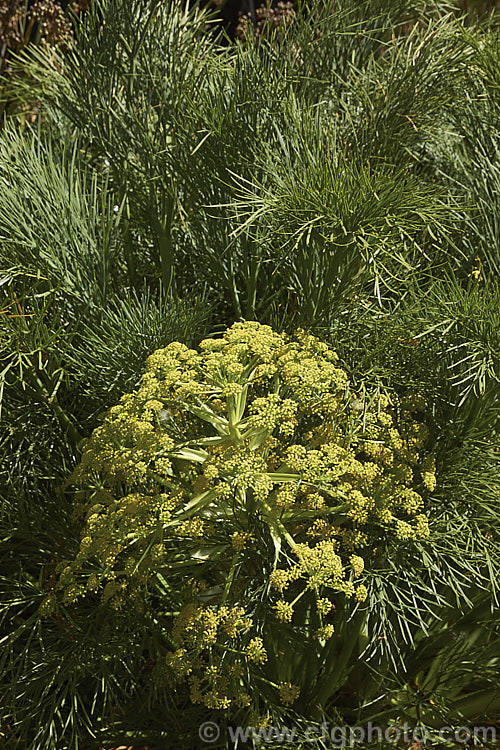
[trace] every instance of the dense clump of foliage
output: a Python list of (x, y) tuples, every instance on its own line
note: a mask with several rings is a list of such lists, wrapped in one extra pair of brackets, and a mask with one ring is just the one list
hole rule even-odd
[[(9, 98), (24, 114), (5, 118), (0, 135), (0, 390), (1, 570), (0, 735), (9, 747), (64, 750), (130, 744), (189, 749), (198, 746), (201, 722), (248, 724), (423, 724), (431, 734), (443, 726), (493, 725), (500, 718), (498, 592), (500, 570), (499, 461), (500, 171), (500, 52), (498, 18), (461, 17), (454, 2), (377, 2), (293, 3), (243, 21), (236, 41), (222, 37), (216, 11), (164, 0), (93, 0), (64, 48), (39, 43), (10, 58)], [(222, 730), (220, 747), (233, 748)]]
[[(179, 596), (188, 598), (174, 620), (171, 638), (177, 647), (165, 657), (177, 681), (188, 678), (192, 700), (213, 708), (257, 705), (262, 681), (251, 665), (268, 662), (267, 650), (276, 650), (283, 637), (275, 619), (310, 642), (317, 663), (331, 664), (333, 624), (326, 619), (338, 594), (365, 603), (369, 590), (359, 580), (368, 561), (377, 563), (386, 552), (386, 536), (403, 541), (430, 536), (421, 493), (435, 489), (434, 459), (421, 454), (430, 433), (422, 414), (426, 406), (423, 396), (409, 396), (391, 407), (384, 395), (363, 401), (349, 390), (346, 374), (337, 364), (338, 356), (319, 340), (302, 332), (292, 339), (252, 322), (235, 324), (223, 337), (201, 341), (201, 354), (175, 342), (151, 355), (138, 392), (123, 397), (82, 447), (82, 458), (72, 478), (80, 487), (76, 513), (84, 522), (78, 555), (62, 567), (56, 590), (41, 605), (45, 615), (57, 608), (57, 589), (62, 589), (64, 603), (72, 603), (87, 592), (99, 593), (101, 603), (119, 609), (129, 606), (144, 607), (144, 595), (159, 574), (168, 591), (168, 605), (175, 609)], [(315, 706), (311, 685), (292, 667), (293, 653), (284, 653), (285, 667), (262, 669), (269, 685), (289, 683), (277, 677), (293, 671), (296, 691)], [(319, 669), (313, 680), (322, 693), (329, 668)], [(209, 597), (213, 604), (200, 605), (204, 590), (221, 591)], [(199, 566), (200, 544), (211, 563)], [(273, 561), (267, 557), (271, 541), (275, 548)]]

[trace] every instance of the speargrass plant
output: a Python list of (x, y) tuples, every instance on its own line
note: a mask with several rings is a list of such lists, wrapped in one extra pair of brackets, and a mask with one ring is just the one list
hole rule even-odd
[(498, 26), (495, 16), (479, 24), (456, 16), (456, 3), (376, 2), (296, 3), (285, 25), (229, 43), (218, 32), (216, 13), (171, 0), (95, 0), (75, 26), (75, 39), (65, 51), (38, 44), (16, 59), (11, 95), (40, 102), (36, 128), (6, 118), (0, 137), (0, 460), (1, 494), (0, 717), (2, 738), (14, 748), (90, 750), (124, 744), (163, 748), (198, 747), (201, 722), (380, 724), (423, 723), (432, 733), (442, 726), (492, 724), (500, 719), (498, 614), (499, 540), (498, 184)]

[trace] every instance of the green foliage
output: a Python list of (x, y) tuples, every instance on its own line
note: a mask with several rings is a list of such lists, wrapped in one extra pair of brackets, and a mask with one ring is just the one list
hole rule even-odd
[[(41, 274), (11, 268), (2, 279), (2, 337), (0, 353), (0, 401), (3, 430), (0, 442), (0, 473), (5, 484), (3, 512), (24, 508), (29, 517), (32, 513), (31, 493), (47, 489), (47, 482), (62, 481), (77, 458), (77, 444), (95, 424), (96, 417), (113, 397), (137, 383), (150, 350), (181, 337), (189, 343), (205, 333), (211, 307), (201, 299), (193, 299), (189, 304), (166, 296), (161, 289), (155, 294), (146, 288), (141, 291), (124, 291), (110, 300), (106, 307), (89, 306), (76, 296), (73, 289), (53, 282)], [(90, 296), (95, 289), (89, 280)]]
[[(116, 203), (122, 208), (131, 267), (136, 264), (138, 232), (149, 237), (165, 286), (191, 282), (184, 276), (187, 259), (231, 309), (233, 317), (254, 316), (274, 322), (279, 308), (290, 309), (296, 296), (307, 320), (327, 316), (334, 301), (361, 283), (386, 284), (398, 273), (403, 277), (428, 261), (428, 252), (459, 260), (461, 254), (446, 239), (447, 226), (455, 214), (441, 202), (439, 188), (411, 177), (420, 148), (445, 124), (445, 104), (453, 96), (465, 55), (463, 39), (452, 24), (419, 15), (410, 2), (390, 9), (370, 3), (345, 3), (333, 14), (320, 6), (300, 11), (282, 40), (249, 42), (223, 50), (201, 33), (208, 19), (202, 14), (188, 21), (185, 14), (156, 3), (147, 12), (140, 0), (126, 5), (118, 1), (95, 6), (80, 30), (80, 44), (59, 61), (33, 50), (29, 71), (40, 83), (43, 95), (83, 134), (91, 159), (107, 163)], [(414, 19), (412, 34), (397, 36), (398, 45), (387, 30)], [(325, 290), (311, 310), (306, 307), (323, 277)], [(131, 45), (124, 31), (136, 27), (137, 41)]]
[[(146, 743), (153, 747), (196, 747), (201, 721), (225, 722), (224, 710), (192, 703), (186, 683), (169, 684), (165, 661), (187, 637), (179, 624), (175, 645), (171, 623), (187, 603), (186, 579), (207, 578), (209, 596), (232, 598), (237, 582), (249, 593), (245, 612), (262, 630), (239, 636), (238, 647), (264, 699), (258, 709), (279, 722), (422, 722), (434, 730), (443, 724), (489, 724), (498, 719), (499, 439), (499, 222), (499, 53), (497, 16), (480, 21), (457, 16), (458, 2), (364, 2), (296, 3), (287, 23), (231, 43), (219, 34), (216, 13), (170, 0), (96, 0), (75, 26), (75, 41), (67, 50), (34, 45), (17, 58), (8, 96), (37, 104), (38, 120), (30, 127), (11, 116), (0, 133), (0, 288), (1, 674), (2, 731), (13, 746), (53, 750)], [(91, 592), (40, 620), (38, 610), (56, 584), (56, 565), (78, 558), (82, 541), (66, 480), (82, 459), (82, 439), (113, 426), (106, 414), (125, 392), (139, 393), (148, 356), (176, 341), (192, 347), (238, 320), (258, 321), (280, 332), (305, 328), (339, 354), (338, 363), (368, 418), (386, 398), (395, 406), (412, 393), (423, 393), (432, 411), (424, 419), (432, 428), (424, 449), (436, 459), (436, 488), (424, 498), (431, 536), (406, 540), (381, 534), (381, 553), (362, 573), (369, 597), (362, 603), (335, 592), (334, 635), (322, 645), (312, 635), (319, 613), (301, 596), (290, 624), (276, 619), (268, 575), (297, 563), (287, 546), (302, 509), (246, 510), (243, 519), (256, 539), (242, 551), (232, 546), (236, 509), (225, 499), (224, 518), (213, 519), (211, 557), (190, 558), (186, 551), (206, 542), (178, 536), (162, 565), (183, 565), (147, 580), (137, 593), (145, 608), (115, 610)], [(171, 436), (179, 451), (200, 450), (199, 440), (221, 437), (211, 424), (185, 412), (179, 434)], [(171, 460), (198, 520), (208, 524), (211, 505), (197, 507), (192, 483), (202, 471), (191, 455)], [(307, 713), (278, 704), (278, 682), (297, 684), (310, 696)], [(81, 586), (103, 563), (94, 553), (75, 574)], [(252, 662), (244, 649), (261, 637), (268, 661)], [(216, 642), (227, 648), (229, 622), (218, 613)], [(166, 435), (176, 426), (166, 413), (155, 430)], [(196, 447), (177, 444), (196, 425)], [(140, 543), (134, 526), (129, 550)], [(352, 573), (344, 553), (342, 568)]]

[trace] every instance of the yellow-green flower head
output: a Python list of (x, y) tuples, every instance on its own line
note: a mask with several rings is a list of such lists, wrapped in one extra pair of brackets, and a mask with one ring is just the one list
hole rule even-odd
[(423, 514), (419, 514), (415, 519), (414, 532), (416, 538), (425, 538), (430, 535), (429, 522), (427, 516)]
[(257, 664), (262, 664), (266, 662), (268, 658), (267, 653), (264, 647), (262, 639), (259, 637), (251, 639), (251, 640), (244, 651), (249, 659), (249, 660)]
[(283, 600), (279, 600), (274, 607), (275, 612), (277, 619), (283, 622), (291, 622), (293, 614), (293, 606), (289, 603)]
[(290, 576), (289, 571), (279, 569), (275, 569), (269, 576), (269, 582), (272, 588), (280, 592), (287, 588), (290, 583)]
[(366, 600), (368, 596), (368, 591), (366, 587), (362, 584), (361, 585), (357, 587), (355, 593), (355, 597), (356, 601), (361, 602), (367, 601)]
[(363, 558), (357, 555), (351, 555), (349, 559), (352, 566), (355, 578), (359, 577), (363, 573), (364, 569), (364, 562)]
[(240, 532), (236, 531), (232, 533), (231, 542), (234, 549), (238, 551), (242, 551), (246, 549), (248, 544), (252, 541), (253, 537), (250, 532)]
[(189, 674), (193, 672), (193, 664), (189, 658), (186, 649), (181, 648), (166, 656), (166, 663), (168, 667), (173, 670), (177, 679), (181, 679)]
[[(57, 588), (47, 612), (61, 600), (69, 605), (88, 595), (107, 608), (148, 607), (147, 591), (160, 584), (178, 592), (180, 612), (167, 623), (174, 648), (168, 659), (170, 680), (184, 680), (193, 701), (214, 708), (247, 706), (252, 690), (242, 682), (252, 670), (271, 669), (263, 643), (268, 643), (265, 628), (302, 628), (304, 637), (328, 640), (332, 626), (321, 619), (332, 612), (331, 594), (365, 602), (368, 592), (358, 581), (374, 547), (381, 548), (389, 538), (404, 543), (430, 535), (424, 504), (436, 485), (435, 462), (429, 454), (430, 419), (423, 394), (408, 394), (401, 400), (364, 392), (362, 399), (351, 391), (347, 375), (330, 346), (302, 330), (290, 336), (253, 321), (236, 323), (218, 337), (204, 340), (195, 351), (176, 341), (150, 355), (140, 385), (109, 410), (102, 423), (81, 446), (81, 461), (70, 479), (75, 485), (75, 521), (81, 524), (80, 549), (57, 569)], [(265, 622), (252, 623), (248, 612), (256, 584), (264, 593)], [(293, 702), (296, 686), (284, 683), (284, 703)], [(307, 600), (312, 623), (304, 626), (303, 605)], [(231, 671), (238, 658), (245, 666), (239, 677)]]
[(39, 607), (38, 611), (40, 616), (49, 618), (53, 615), (57, 608), (57, 600), (55, 594), (50, 594), (45, 596), (42, 602)]
[(330, 623), (321, 627), (317, 630), (315, 634), (315, 638), (319, 640), (326, 641), (330, 639), (333, 635), (335, 631), (334, 626)]
[(437, 483), (436, 477), (434, 473), (430, 472), (422, 472), (422, 480), (423, 484), (428, 491), (433, 492), (436, 487)]
[(345, 572), (341, 558), (335, 551), (336, 546), (335, 543), (329, 540), (324, 540), (312, 547), (305, 544), (300, 544), (295, 547), (294, 554), (299, 558), (299, 567), (302, 573), (308, 577), (308, 587), (317, 589), (322, 586), (329, 586), (341, 590)]
[(319, 614), (323, 615), (327, 615), (333, 608), (333, 604), (329, 599), (325, 598), (321, 598), (316, 601), (316, 607)]
[(398, 538), (404, 541), (415, 538), (415, 534), (414, 530), (408, 522), (398, 519), (397, 519), (395, 523), (396, 535)]
[(294, 703), (300, 694), (300, 688), (296, 685), (289, 682), (281, 682), (279, 686), (279, 693), (282, 705), (290, 705)]
[(218, 615), (221, 628), (226, 634), (232, 638), (236, 637), (240, 634), (246, 632), (252, 625), (252, 619), (246, 616), (245, 611), (243, 607), (238, 606), (232, 608), (224, 607), (220, 607), (218, 611)]

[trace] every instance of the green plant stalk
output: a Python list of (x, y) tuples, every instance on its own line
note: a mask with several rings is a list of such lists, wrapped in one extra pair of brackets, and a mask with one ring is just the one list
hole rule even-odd
[(174, 258), (172, 236), (172, 226), (173, 212), (175, 203), (174, 196), (170, 195), (162, 195), (161, 202), (162, 218), (160, 219), (157, 214), (153, 214), (153, 224), (156, 233), (158, 246), (162, 282), (165, 295), (174, 292)]
[(34, 371), (27, 371), (25, 375), (42, 399), (49, 404), (61, 426), (66, 433), (71, 445), (76, 453), (77, 447), (84, 435), (82, 435), (54, 397), (54, 392), (48, 390), (39, 377)]
[(367, 615), (359, 610), (354, 616), (350, 622), (343, 621), (342, 625), (342, 629), (349, 628), (349, 635), (343, 646), (341, 652), (337, 656), (336, 649), (339, 640), (333, 637), (327, 647), (327, 655), (324, 664), (324, 674), (321, 681), (321, 685), (317, 692), (317, 705), (323, 708), (336, 691), (344, 684), (350, 671), (354, 668), (355, 663), (349, 665), (349, 661), (354, 650), (359, 642), (360, 634), (365, 627), (367, 619)]
[(458, 700), (452, 705), (456, 710), (467, 717), (473, 718), (477, 717), (483, 719), (483, 717), (489, 717), (491, 721), (497, 720), (500, 710), (500, 701), (499, 688), (481, 691)]

